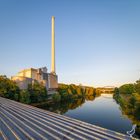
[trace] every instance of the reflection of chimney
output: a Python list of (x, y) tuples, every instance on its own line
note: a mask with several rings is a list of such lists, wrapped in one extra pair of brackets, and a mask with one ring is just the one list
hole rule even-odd
[(55, 18), (56, 17), (52, 16), (52, 42), (51, 55), (51, 73), (55, 74)]

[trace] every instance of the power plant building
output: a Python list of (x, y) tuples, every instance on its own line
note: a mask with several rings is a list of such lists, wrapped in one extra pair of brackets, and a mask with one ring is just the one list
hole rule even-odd
[(33, 68), (25, 69), (19, 72), (18, 73), (16, 76), (12, 76), (11, 79), (16, 82), (20, 89), (27, 89), (29, 84), (34, 84), (36, 82), (43, 84), (46, 88), (48, 90), (53, 90), (58, 88), (58, 78), (56, 74), (55, 65), (55, 19), (53, 15), (52, 18), (52, 40), (51, 57), (51, 71), (49, 74), (46, 67), (44, 67), (36, 69)]

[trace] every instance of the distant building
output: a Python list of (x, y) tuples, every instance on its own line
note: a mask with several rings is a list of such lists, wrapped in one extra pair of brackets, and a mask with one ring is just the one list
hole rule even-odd
[(20, 89), (27, 89), (29, 84), (34, 84), (34, 82), (37, 82), (43, 84), (46, 88), (48, 90), (57, 89), (58, 87), (58, 82), (57, 75), (56, 75), (53, 73), (47, 73), (47, 68), (45, 67), (37, 69), (31, 68), (29, 69), (25, 69), (19, 72), (18, 73), (16, 76), (12, 76), (11, 79), (16, 82)]
[(35, 69), (33, 68), (25, 69), (19, 72), (18, 73), (16, 76), (12, 76), (11, 79), (16, 82), (20, 89), (27, 89), (27, 88), (29, 84), (33, 84), (35, 82), (41, 83), (45, 86), (47, 90), (53, 90), (58, 88), (58, 78), (56, 74), (55, 65), (55, 19), (53, 15), (52, 18), (52, 46), (51, 51), (52, 49), (51, 56), (51, 73), (49, 73), (48, 74), (47, 69), (46, 67)]

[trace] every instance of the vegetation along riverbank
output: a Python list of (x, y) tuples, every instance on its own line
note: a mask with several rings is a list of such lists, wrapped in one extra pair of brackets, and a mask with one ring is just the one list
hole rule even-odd
[(120, 106), (124, 115), (125, 115), (130, 119), (131, 119), (133, 124), (137, 124), (136, 131), (137, 134), (140, 135), (140, 80), (137, 80), (136, 83), (132, 84), (125, 84), (119, 87), (120, 88), (115, 88), (114, 96), (113, 96), (116, 101)]
[[(37, 83), (37, 82), (32, 85), (29, 85), (27, 89), (26, 90), (22, 90), (16, 85), (17, 84), (5, 76), (0, 76), (0, 96), (20, 102), (33, 105), (34, 106), (41, 107), (45, 108), (43, 106), (44, 104), (47, 108), (49, 107), (51, 112), (51, 107), (53, 111), (58, 113), (63, 114), (70, 108), (73, 109), (81, 105), (87, 100), (94, 100), (96, 96), (100, 96), (103, 90), (100, 88), (95, 88), (86, 86), (70, 84), (70, 85), (63, 84), (59, 84), (59, 87), (57, 93), (53, 94), (52, 96), (48, 95), (48, 92), (45, 87), (41, 84)], [(127, 116), (128, 118), (132, 120), (133, 124), (137, 124), (136, 132), (139, 136), (140, 134), (140, 80), (139, 80), (135, 82), (137, 83), (131, 84), (127, 84), (123, 85), (120, 87), (115, 89), (113, 97), (120, 106), (123, 114)]]
[(42, 104), (48, 101), (55, 102), (64, 101), (71, 100), (83, 97), (90, 98), (90, 96), (97, 96), (101, 94), (101, 91), (98, 89), (91, 87), (84, 86), (71, 84), (69, 85), (63, 84), (59, 84), (59, 87), (57, 93), (52, 95), (50, 101), (50, 96), (48, 96), (48, 93), (45, 87), (37, 82), (32, 85), (29, 85), (27, 89), (25, 90), (21, 90), (16, 84), (16, 83), (5, 76), (0, 76), (0, 96), (3, 97), (17, 101), (24, 103), (29, 104), (35, 105)]

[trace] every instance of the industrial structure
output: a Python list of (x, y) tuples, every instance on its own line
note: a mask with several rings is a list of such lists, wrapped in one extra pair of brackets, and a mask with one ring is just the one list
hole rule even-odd
[(36, 82), (43, 84), (46, 88), (48, 90), (53, 90), (58, 88), (58, 76), (56, 75), (55, 64), (55, 18), (56, 17), (52, 16), (52, 40), (51, 57), (51, 71), (49, 74), (46, 67), (44, 67), (36, 69), (33, 68), (25, 69), (21, 71), (16, 75), (11, 77), (12, 80), (16, 82), (20, 89), (27, 89), (29, 84), (34, 84)]

